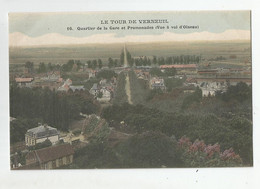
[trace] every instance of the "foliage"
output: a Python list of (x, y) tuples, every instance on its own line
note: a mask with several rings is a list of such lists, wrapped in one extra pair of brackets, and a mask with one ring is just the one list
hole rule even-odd
[(139, 80), (136, 75), (134, 71), (133, 72), (132, 70), (128, 72), (130, 85), (131, 95), (132, 102), (135, 104), (143, 104), (145, 101), (147, 97), (149, 91), (145, 85), (147, 84), (140, 82), (143, 80)]
[(228, 101), (234, 100), (238, 102), (242, 102), (249, 99), (250, 101), (252, 98), (252, 85), (249, 86), (245, 83), (241, 82), (234, 86), (229, 86), (226, 92), (223, 93), (219, 92), (216, 95), (216, 97), (221, 99), (227, 102)]
[(30, 74), (31, 73), (34, 71), (34, 63), (29, 61), (28, 60), (25, 64), (25, 68), (27, 68)]
[(26, 154), (28, 153), (23, 153), (20, 151), (19, 151), (16, 153), (12, 156), (11, 156), (10, 160), (11, 158), (11, 164), (16, 164), (16, 167), (20, 162), (21, 165), (25, 165), (26, 163)]
[(121, 62), (119, 61), (118, 63), (118, 59), (112, 59), (111, 56), (108, 60), (108, 67), (110, 68), (114, 67), (118, 67), (121, 66)]
[(27, 130), (35, 127), (42, 120), (38, 119), (32, 119), (18, 118), (10, 122), (10, 143), (13, 144), (17, 142), (24, 141), (25, 134)]
[(66, 168), (75, 168), (79, 169), (90, 168), (119, 168), (120, 164), (116, 155), (113, 150), (109, 147), (107, 143), (96, 142), (94, 143), (90, 143), (85, 147), (79, 149), (75, 152), (73, 164)]
[(198, 64), (200, 62), (201, 58), (201, 56), (191, 55), (181, 55), (177, 56), (163, 57), (159, 57), (153, 56), (153, 64), (165, 65), (166, 63), (166, 65), (177, 64), (194, 64), (194, 63)]
[(167, 91), (172, 91), (172, 89), (179, 87), (183, 85), (184, 80), (180, 79), (172, 78), (165, 78), (164, 81), (165, 85), (167, 89)]
[(45, 63), (41, 62), (38, 69), (38, 73), (46, 73), (47, 71), (47, 67), (46, 67)]
[(220, 145), (218, 144), (210, 145), (206, 145), (203, 141), (197, 140), (196, 139), (193, 143), (186, 137), (184, 136), (179, 139), (178, 144), (179, 148), (183, 151), (182, 155), (182, 159), (185, 163), (186, 168), (187, 167), (225, 167), (242, 166), (242, 160), (239, 155), (234, 152), (232, 148), (225, 150), (222, 153), (220, 150)]
[(177, 71), (176, 70), (175, 68), (165, 68), (167, 69), (163, 69), (165, 70), (164, 73), (166, 76), (175, 76)]
[(69, 60), (67, 63), (62, 65), (62, 68), (61, 66), (62, 71), (67, 72), (72, 71), (73, 66), (75, 62), (74, 60)]
[(88, 79), (87, 82), (84, 83), (84, 87), (88, 90), (90, 90), (92, 87), (94, 83), (99, 83), (101, 79), (99, 79), (95, 77)]
[(159, 77), (164, 76), (164, 73), (162, 72), (161, 71), (159, 68), (154, 67), (150, 69), (150, 75), (154, 76), (158, 76)]
[(197, 103), (201, 101), (202, 97), (202, 92), (200, 88), (199, 90), (198, 86), (195, 91), (196, 92), (194, 92), (186, 97), (183, 101), (182, 108), (182, 109), (186, 109), (187, 108), (195, 102), (197, 102)]
[(117, 76), (117, 74), (112, 70), (102, 70), (98, 72), (96, 77), (99, 79), (102, 78), (102, 79), (106, 79), (110, 80), (112, 78)]
[(148, 94), (147, 95), (146, 100), (148, 101), (152, 99), (156, 96), (164, 93), (163, 92), (160, 88), (155, 88), (151, 90), (150, 90)]
[(156, 109), (147, 108), (141, 105), (132, 106), (126, 103), (119, 106), (117, 104), (103, 109), (101, 116), (105, 118), (109, 122), (113, 121), (119, 123), (123, 120), (126, 125), (125, 130), (131, 133), (141, 133), (147, 131), (160, 131), (169, 136), (175, 135), (177, 139), (184, 135), (188, 136), (193, 140), (199, 139), (211, 144), (219, 143), (223, 149), (228, 149), (232, 147), (236, 153), (240, 155), (246, 165), (252, 165), (252, 124), (245, 118), (237, 119), (219, 119), (216, 115), (208, 113), (204, 115), (197, 114), (173, 113), (162, 112)]
[(67, 130), (70, 122), (75, 119), (79, 119), (79, 114), (80, 112), (89, 114), (98, 112), (99, 108), (98, 104), (94, 100), (91, 95), (85, 92), (65, 93), (59, 93), (50, 90), (46, 88), (45, 89), (37, 88), (30, 89), (28, 88), (19, 88), (15, 86), (10, 86), (10, 115), (13, 117), (21, 117), (29, 119), (35, 118), (40, 119), (44, 122), (60, 130)]
[(114, 104), (119, 104), (127, 102), (127, 97), (125, 89), (126, 79), (125, 73), (121, 72), (118, 77), (117, 86), (115, 91), (115, 95), (113, 101)]
[(181, 159), (180, 161), (180, 156), (179, 152), (177, 148), (177, 143), (175, 139), (167, 136), (159, 132), (143, 132), (145, 133), (135, 135), (119, 145), (117, 153), (119, 154), (120, 160), (122, 163), (122, 167), (139, 168), (147, 168), (154, 167), (152, 168), (161, 167), (183, 167)]
[(103, 63), (101, 59), (98, 59), (98, 66), (100, 70), (103, 66)]
[(44, 142), (40, 143), (36, 143), (36, 145), (32, 146), (29, 147), (29, 150), (37, 150), (43, 148), (49, 147), (53, 145), (52, 144), (50, 140), (48, 139), (47, 138)]

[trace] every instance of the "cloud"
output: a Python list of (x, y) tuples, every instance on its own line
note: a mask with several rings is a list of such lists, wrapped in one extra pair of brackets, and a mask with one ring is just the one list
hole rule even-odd
[(116, 33), (101, 34), (97, 34), (86, 37), (76, 37), (66, 36), (61, 34), (55, 33), (51, 33), (47, 34), (37, 37), (30, 37), (22, 33), (16, 32), (9, 34), (9, 46), (15, 47), (24, 46), (31, 46), (54, 45), (60, 45), (75, 44), (104, 43), (113, 43), (136, 42), (151, 42), (186, 41), (209, 41), (242, 40), (250, 40), (250, 30), (227, 30), (221, 33), (213, 33), (205, 31), (203, 32), (197, 32), (185, 34), (180, 34), (168, 32), (164, 32), (163, 34), (157, 35), (129, 35), (122, 37), (116, 37)]

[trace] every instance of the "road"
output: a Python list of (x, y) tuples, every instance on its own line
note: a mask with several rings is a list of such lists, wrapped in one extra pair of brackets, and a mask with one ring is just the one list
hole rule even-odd
[[(126, 83), (125, 88), (128, 101), (129, 104), (133, 104), (132, 99), (131, 101), (131, 96), (130, 83), (129, 76), (127, 72), (126, 79)], [(124, 45), (124, 67), (128, 67), (127, 56), (126, 48)]]

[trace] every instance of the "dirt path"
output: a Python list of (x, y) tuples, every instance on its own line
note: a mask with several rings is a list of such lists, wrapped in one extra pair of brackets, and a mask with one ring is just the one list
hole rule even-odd
[[(129, 76), (127, 72), (126, 79), (126, 83), (125, 87), (127, 98), (128, 98), (128, 102), (129, 104), (133, 104), (132, 99), (131, 101), (131, 96), (130, 83)], [(127, 67), (128, 66), (127, 57), (126, 46), (124, 46), (124, 67)]]
[(133, 103), (131, 99), (131, 94), (130, 85), (129, 76), (127, 73), (126, 78), (126, 83), (125, 88), (128, 100), (129, 105), (130, 104), (134, 104)]

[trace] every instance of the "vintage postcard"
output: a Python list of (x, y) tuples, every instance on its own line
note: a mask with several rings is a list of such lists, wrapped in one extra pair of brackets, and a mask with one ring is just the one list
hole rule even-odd
[(238, 167), (253, 167), (252, 108), (251, 11), (176, 11), (174, 12), (106, 12), (10, 13), (9, 18), (10, 135), (10, 169), (15, 170), (42, 169), (144, 168)]

